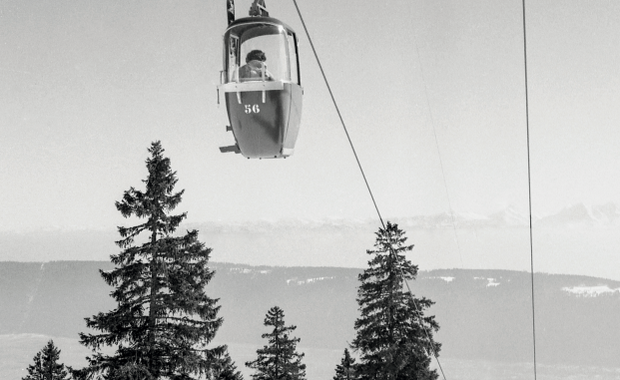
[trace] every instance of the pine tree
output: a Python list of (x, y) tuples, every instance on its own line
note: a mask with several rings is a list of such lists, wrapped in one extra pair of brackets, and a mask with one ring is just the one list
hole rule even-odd
[(238, 371), (236, 366), (228, 354), (226, 352), (222, 359), (216, 367), (212, 371), (212, 378), (215, 380), (243, 380), (242, 374)]
[(68, 372), (63, 364), (58, 362), (61, 350), (55, 347), (53, 340), (50, 340), (42, 350), (37, 353), (33, 359), (34, 363), (27, 368), (28, 374), (27, 376), (22, 378), (22, 380), (68, 380)]
[(351, 357), (349, 350), (345, 348), (343, 357), (340, 364), (336, 366), (336, 374), (333, 378), (333, 380), (353, 380), (357, 379), (355, 368), (355, 359)]
[[(217, 316), (219, 310), (218, 301), (207, 296), (204, 289), (215, 273), (207, 267), (211, 250), (198, 241), (198, 231), (192, 230), (181, 236), (172, 236), (187, 214), (172, 215), (171, 212), (180, 204), (183, 191), (173, 192), (177, 182), (176, 173), (171, 170), (170, 159), (163, 156), (164, 150), (159, 142), (154, 142), (148, 150), (151, 155), (146, 161), (148, 173), (145, 192), (131, 187), (115, 205), (125, 218), (135, 217), (143, 223), (130, 227), (118, 227), (122, 239), (116, 242), (121, 249), (121, 253), (110, 256), (115, 267), (112, 271), (99, 271), (106, 283), (115, 288), (111, 294), (118, 306), (110, 312), (98, 314), (86, 319), (86, 326), (99, 333), (80, 333), (81, 344), (92, 349), (93, 355), (87, 358), (89, 365), (85, 369), (75, 372), (74, 376), (81, 377), (102, 374), (105, 378), (176, 379), (194, 379), (203, 375), (210, 375), (227, 357), (226, 346), (207, 347), (214, 337), (223, 320)], [(114, 354), (104, 353), (103, 347), (115, 348)]]
[(262, 348), (257, 350), (258, 358), (254, 361), (250, 362), (246, 362), (246, 366), (256, 370), (256, 373), (251, 376), (255, 380), (304, 380), (306, 365), (301, 363), (304, 355), (296, 352), (296, 346), (300, 339), (290, 337), (290, 333), (296, 329), (296, 326), (285, 326), (283, 310), (277, 306), (269, 310), (264, 321), (264, 325), (273, 327), (273, 332), (262, 334), (262, 338), (266, 338), (269, 343)]
[(433, 316), (424, 317), (424, 311), (434, 303), (425, 297), (413, 299), (411, 294), (403, 289), (406, 281), (414, 280), (419, 268), (405, 258), (404, 254), (413, 249), (413, 245), (405, 245), (407, 239), (397, 225), (388, 222), (386, 228), (380, 228), (376, 235), (375, 249), (366, 252), (374, 257), (368, 262), (369, 266), (359, 277), (361, 283), (358, 289), (358, 301), (360, 316), (355, 323), (356, 336), (351, 345), (360, 355), (360, 362), (357, 367), (359, 379), (406, 380), (435, 380), (438, 376), (435, 370), (430, 370), (431, 354), (439, 352), (440, 344), (434, 342), (433, 335), (439, 328)]

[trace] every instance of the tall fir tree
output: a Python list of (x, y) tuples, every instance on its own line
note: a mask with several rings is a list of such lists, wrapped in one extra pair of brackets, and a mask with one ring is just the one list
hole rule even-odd
[[(118, 304), (114, 310), (86, 318), (86, 326), (98, 333), (80, 333), (81, 343), (92, 349), (93, 355), (87, 358), (89, 366), (75, 373), (77, 377), (92, 377), (98, 373), (107, 379), (125, 378), (190, 380), (205, 376), (211, 379), (227, 358), (226, 345), (208, 348), (223, 320), (217, 316), (219, 309), (218, 300), (208, 297), (204, 289), (215, 273), (207, 267), (211, 250), (198, 240), (198, 231), (191, 230), (180, 236), (172, 236), (180, 224), (186, 217), (186, 213), (171, 215), (172, 211), (179, 205), (184, 191), (175, 192), (176, 172), (172, 171), (169, 158), (163, 156), (164, 150), (158, 140), (148, 149), (150, 156), (146, 161), (148, 176), (144, 181), (146, 190), (141, 191), (131, 187), (115, 205), (125, 218), (135, 217), (143, 223), (130, 227), (118, 227), (122, 239), (116, 242), (121, 249), (121, 253), (110, 256), (115, 267), (112, 271), (99, 271), (106, 283), (115, 288), (110, 294)], [(113, 353), (109, 350), (101, 350), (105, 347), (114, 347)]]
[(305, 371), (306, 365), (301, 362), (305, 354), (296, 352), (296, 344), (300, 342), (300, 338), (291, 337), (290, 333), (296, 329), (295, 325), (285, 326), (284, 313), (280, 307), (276, 306), (269, 310), (264, 321), (264, 325), (273, 327), (273, 330), (269, 333), (262, 334), (262, 338), (268, 339), (268, 344), (261, 349), (257, 349), (257, 359), (251, 362), (246, 362), (246, 366), (257, 371), (251, 376), (255, 380), (304, 380), (306, 373)]
[(413, 245), (406, 245), (407, 238), (397, 224), (388, 223), (385, 228), (380, 228), (376, 235), (375, 249), (366, 252), (374, 257), (368, 262), (369, 267), (359, 275), (360, 283), (357, 300), (361, 316), (355, 322), (356, 337), (350, 346), (360, 354), (360, 362), (357, 366), (359, 379), (404, 380), (435, 380), (438, 376), (436, 370), (430, 370), (431, 356), (438, 353), (441, 345), (434, 341), (433, 335), (439, 328), (434, 316), (424, 316), (424, 311), (434, 303), (425, 297), (414, 299), (410, 292), (403, 290), (404, 282), (416, 279), (418, 268), (405, 258), (405, 253), (413, 249)]
[(343, 356), (341, 363), (336, 366), (336, 373), (332, 380), (356, 380), (357, 378), (355, 367), (356, 367), (355, 360), (350, 354), (349, 349), (345, 348)]
[(69, 379), (67, 370), (63, 364), (58, 362), (61, 350), (54, 346), (53, 340), (50, 340), (42, 350), (37, 353), (33, 359), (34, 363), (27, 368), (28, 374), (27, 376), (22, 378), (22, 380), (67, 380)]

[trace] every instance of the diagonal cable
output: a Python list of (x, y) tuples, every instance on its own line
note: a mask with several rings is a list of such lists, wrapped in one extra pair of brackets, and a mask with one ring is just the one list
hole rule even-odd
[[(292, 0), (296, 9), (311, 47), (316, 60), (333, 103), (353, 153), (369, 194), (374, 206), (383, 229), (386, 230), (386, 226), (383, 219), (364, 171), (345, 123), (334, 96), (323, 68), (317, 52), (315, 48), (296, 0)], [(409, 285), (407, 281), (404, 281), (408, 290), (408, 292), (416, 309), (416, 314), (420, 320), (420, 324), (431, 344), (432, 340), (428, 331), (423, 323), (419, 307), (412, 293)], [(446, 379), (444, 372), (437, 355), (436, 349), (433, 344), (431, 351), (436, 360), (444, 380)], [(396, 259), (398, 259), (392, 245), (391, 238), (388, 233), (390, 248), (390, 254)], [(400, 273), (403, 278), (404, 274), (401, 267), (399, 267)]]
[(329, 93), (333, 104), (335, 108), (348, 141), (354, 155), (368, 192), (370, 196), (379, 219), (383, 228), (385, 228), (385, 224), (364, 171), (354, 146), (347, 128), (341, 113), (334, 96), (318, 55), (299, 8), (297, 4), (296, 0), (293, 0), (295, 6), (314, 55)]

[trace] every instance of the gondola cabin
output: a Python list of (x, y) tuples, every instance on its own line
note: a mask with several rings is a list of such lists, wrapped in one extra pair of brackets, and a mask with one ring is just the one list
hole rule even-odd
[(219, 148), (223, 152), (235, 151), (248, 158), (280, 158), (290, 156), (293, 152), (299, 129), (302, 106), (302, 92), (298, 60), (296, 35), (292, 29), (277, 19), (269, 17), (248, 17), (239, 19), (230, 24), (224, 33), (224, 62), (219, 93), (224, 95), (230, 126), (236, 141), (235, 146)]

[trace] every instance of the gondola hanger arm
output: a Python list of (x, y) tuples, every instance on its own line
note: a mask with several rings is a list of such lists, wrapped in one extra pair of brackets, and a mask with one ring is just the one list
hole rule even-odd
[(266, 8), (265, 0), (254, 0), (250, 8), (249, 13), (250, 16), (267, 17), (269, 17), (269, 14)]
[[(266, 7), (265, 0), (254, 0), (249, 10), (249, 16), (256, 17), (270, 17)], [(228, 25), (229, 25), (235, 21), (235, 5), (234, 0), (226, 0), (226, 4)]]

